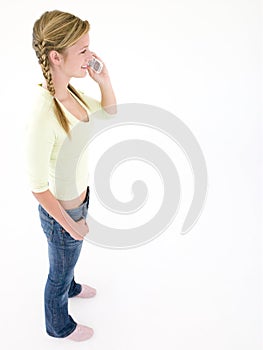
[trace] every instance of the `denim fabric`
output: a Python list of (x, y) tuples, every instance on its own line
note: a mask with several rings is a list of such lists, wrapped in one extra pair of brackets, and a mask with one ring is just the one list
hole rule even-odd
[[(75, 282), (74, 277), (74, 268), (79, 257), (83, 241), (79, 241), (72, 238), (56, 220), (48, 214), (46, 210), (39, 204), (39, 214), (42, 228), (47, 238), (48, 245), (49, 267), (49, 272), (45, 288), (45, 314), (46, 330), (49, 335), (54, 337), (61, 338), (65, 337), (72, 333), (75, 329), (77, 324), (68, 313), (68, 298), (78, 295), (81, 291), (81, 285)], [(85, 200), (82, 205), (76, 208), (66, 211), (74, 221), (78, 221), (87, 216), (89, 201), (89, 189), (87, 189), (87, 194)]]

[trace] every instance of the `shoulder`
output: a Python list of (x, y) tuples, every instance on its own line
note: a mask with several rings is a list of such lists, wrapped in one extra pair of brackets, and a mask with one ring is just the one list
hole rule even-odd
[(35, 126), (39, 126), (41, 128), (51, 127), (56, 125), (56, 119), (54, 111), (54, 105), (53, 98), (47, 90), (38, 85), (38, 86), (33, 89), (31, 95), (31, 105), (29, 106), (28, 117), (26, 123), (28, 125)]
[(53, 97), (44, 89), (38, 86), (37, 89), (33, 89), (31, 96), (30, 103), (28, 107), (24, 130), (26, 139), (30, 144), (35, 146), (41, 144), (53, 144), (62, 131), (54, 111)]
[(37, 89), (33, 92), (32, 105), (32, 111), (33, 111), (36, 118), (40, 118), (44, 117), (46, 118), (50, 116), (51, 112), (53, 112), (53, 98), (49, 92), (43, 88), (37, 85)]

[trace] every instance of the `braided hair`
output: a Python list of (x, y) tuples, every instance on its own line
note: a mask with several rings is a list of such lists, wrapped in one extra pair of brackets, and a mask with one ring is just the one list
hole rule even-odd
[[(43, 75), (46, 81), (47, 87), (48, 90), (53, 97), (54, 109), (55, 114), (60, 124), (68, 135), (69, 131), (69, 123), (55, 96), (55, 89), (52, 78), (52, 74), (50, 69), (49, 54), (50, 50), (55, 50), (60, 53), (63, 53), (65, 49), (71, 46), (83, 35), (89, 31), (90, 26), (88, 21), (83, 21), (79, 18), (69, 13), (56, 10), (45, 12), (34, 24), (32, 45), (37, 57), (42, 70)], [(87, 104), (76, 90), (70, 85), (68, 87), (87, 107)]]
[(34, 48), (36, 52), (37, 58), (38, 56), (38, 61), (41, 67), (43, 75), (46, 81), (48, 90), (51, 94), (53, 97), (55, 94), (55, 90), (52, 79), (52, 75), (50, 69), (49, 59), (48, 58), (46, 46), (46, 43), (43, 39), (43, 41), (34, 43)]

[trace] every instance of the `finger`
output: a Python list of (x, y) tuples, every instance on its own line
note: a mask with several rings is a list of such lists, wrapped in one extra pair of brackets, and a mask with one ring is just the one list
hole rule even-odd
[(91, 52), (91, 53), (94, 57), (98, 59), (104, 64), (103, 60), (94, 52)]
[(95, 73), (91, 67), (87, 67), (87, 70), (90, 76), (90, 77), (94, 77), (94, 73)]

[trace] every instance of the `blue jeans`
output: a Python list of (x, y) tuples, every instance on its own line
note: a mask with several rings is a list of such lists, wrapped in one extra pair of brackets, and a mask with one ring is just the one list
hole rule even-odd
[[(49, 272), (45, 288), (45, 314), (46, 330), (49, 335), (54, 337), (61, 338), (65, 337), (72, 333), (78, 325), (68, 313), (68, 299), (77, 295), (81, 292), (81, 285), (75, 282), (74, 277), (74, 268), (79, 257), (83, 241), (73, 239), (55, 219), (49, 215), (43, 207), (39, 204), (39, 214), (42, 228), (47, 238), (48, 244), (49, 266)], [(82, 205), (77, 208), (71, 209), (66, 211), (74, 221), (78, 221), (87, 216), (89, 201), (89, 189), (88, 187), (86, 198)]]

